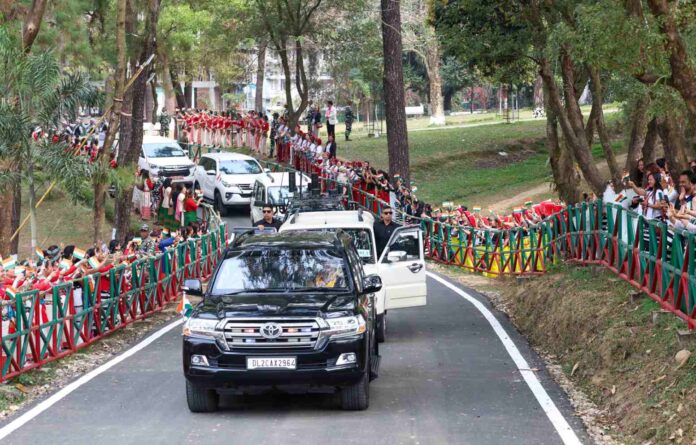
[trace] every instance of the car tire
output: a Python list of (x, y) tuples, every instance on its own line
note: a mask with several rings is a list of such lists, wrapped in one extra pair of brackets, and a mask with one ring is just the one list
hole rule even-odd
[(215, 193), (215, 206), (219, 212), (220, 216), (227, 216), (228, 212), (227, 213), (227, 208), (222, 201), (222, 198), (220, 193), (216, 190)]
[(385, 342), (386, 338), (386, 313), (383, 313), (377, 316), (377, 328), (376, 332), (377, 340), (380, 344), (381, 343)]
[(196, 386), (187, 380), (186, 383), (186, 394), (188, 407), (190, 411), (196, 413), (213, 412), (217, 410), (219, 398), (218, 394), (213, 390)]
[(341, 407), (343, 410), (356, 411), (366, 410), (369, 406), (369, 362), (368, 364), (368, 371), (364, 373), (359, 382), (353, 385), (340, 389)]

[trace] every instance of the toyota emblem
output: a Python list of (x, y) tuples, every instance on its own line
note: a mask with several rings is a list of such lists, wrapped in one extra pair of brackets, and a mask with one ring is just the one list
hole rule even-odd
[(282, 328), (278, 324), (274, 323), (266, 323), (260, 327), (260, 332), (263, 337), (267, 339), (275, 339), (279, 337), (282, 333)]

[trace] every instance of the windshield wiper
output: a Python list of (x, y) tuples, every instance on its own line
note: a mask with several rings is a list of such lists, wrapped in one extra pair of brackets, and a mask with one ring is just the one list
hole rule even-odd
[(242, 290), (217, 294), (211, 294), (211, 296), (218, 297), (232, 296), (242, 294), (246, 294), (269, 293), (285, 293), (290, 289), (246, 289)]
[(333, 292), (337, 291), (341, 292), (347, 290), (344, 288), (339, 288), (319, 287), (296, 287), (298, 288), (293, 288), (289, 289), (289, 291), (298, 292)]

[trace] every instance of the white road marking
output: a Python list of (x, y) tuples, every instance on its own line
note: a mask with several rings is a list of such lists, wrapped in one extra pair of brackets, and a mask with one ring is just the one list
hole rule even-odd
[(0, 440), (3, 439), (77, 389), (99, 375), (145, 348), (171, 330), (183, 323), (183, 318), (178, 318), (177, 320), (165, 326), (153, 334), (125, 352), (84, 375), (75, 381), (69, 384), (19, 417), (0, 429)]
[(448, 281), (430, 272), (426, 272), (427, 276), (437, 281), (464, 298), (473, 305), (487, 320), (511, 357), (528, 386), (565, 444), (581, 445), (582, 443), (541, 384), (534, 372), (526, 361), (513, 341), (508, 335), (505, 330), (489, 309), (485, 307), (482, 303), (467, 293)]

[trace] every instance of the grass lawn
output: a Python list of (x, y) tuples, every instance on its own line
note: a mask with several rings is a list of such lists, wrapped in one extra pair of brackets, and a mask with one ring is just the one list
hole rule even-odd
[[(409, 132), (411, 173), (420, 198), (437, 206), (444, 201), (452, 201), (458, 204), (490, 206), (500, 200), (543, 183), (551, 174), (545, 142), (545, 119), (507, 124), (503, 123), (462, 128), (445, 129), (437, 131)], [(365, 135), (357, 135), (352, 142), (338, 141), (338, 156), (348, 159), (369, 160), (373, 165), (386, 169), (388, 162), (386, 136), (378, 138), (369, 138)], [(603, 152), (597, 143), (593, 148), (595, 159), (603, 159)], [(610, 124), (619, 120), (618, 114), (608, 115)], [(623, 146), (619, 141), (614, 144), (615, 151), (620, 152)], [(554, 196), (550, 188), (546, 196)]]

